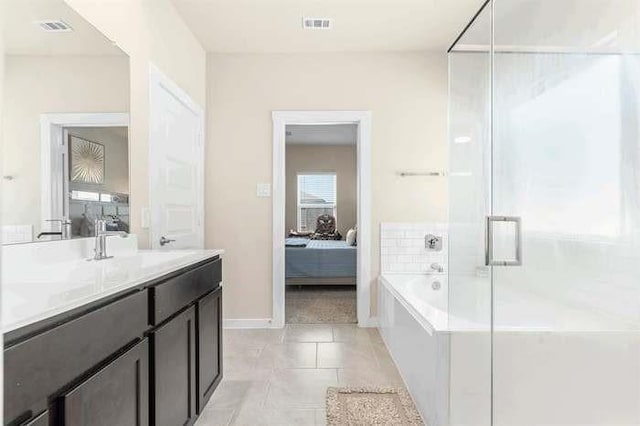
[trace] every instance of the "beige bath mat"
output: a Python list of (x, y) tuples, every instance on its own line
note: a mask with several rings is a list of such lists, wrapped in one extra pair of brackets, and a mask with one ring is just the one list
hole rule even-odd
[(416, 409), (408, 392), (402, 389), (382, 387), (351, 388), (347, 387), (343, 388), (330, 387), (327, 392), (326, 402), (327, 406), (327, 420), (328, 426), (358, 426), (381, 425), (424, 426), (422, 419)]

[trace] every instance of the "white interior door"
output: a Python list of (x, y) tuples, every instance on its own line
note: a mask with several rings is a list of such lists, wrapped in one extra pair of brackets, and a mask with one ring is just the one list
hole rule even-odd
[(150, 191), (151, 247), (157, 249), (200, 248), (204, 246), (203, 212), (204, 198), (203, 166), (204, 156), (203, 144), (204, 132), (204, 120), (202, 108), (198, 105), (182, 90), (153, 66), (150, 66)]

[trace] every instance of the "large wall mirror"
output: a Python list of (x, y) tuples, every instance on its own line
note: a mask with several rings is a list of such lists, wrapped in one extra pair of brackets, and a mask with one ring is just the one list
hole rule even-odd
[(88, 237), (94, 236), (94, 220), (107, 219), (109, 229), (125, 231), (129, 230), (129, 57), (72, 9), (62, 0), (7, 0), (5, 4), (3, 41), (5, 58), (2, 122), (2, 242), (6, 244)]

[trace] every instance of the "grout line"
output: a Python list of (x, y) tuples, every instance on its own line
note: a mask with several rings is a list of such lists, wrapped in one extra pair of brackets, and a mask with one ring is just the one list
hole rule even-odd
[(227, 421), (226, 426), (230, 426), (233, 424), (237, 409), (235, 408), (232, 409), (232, 413), (231, 415)]

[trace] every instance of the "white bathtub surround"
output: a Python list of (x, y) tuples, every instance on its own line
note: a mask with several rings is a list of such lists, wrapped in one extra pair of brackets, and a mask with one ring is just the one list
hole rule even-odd
[[(445, 273), (447, 269), (447, 225), (443, 223), (382, 223), (380, 231), (381, 245), (381, 274), (401, 273), (411, 274), (436, 272), (430, 267), (434, 262), (443, 266)], [(443, 238), (442, 250), (436, 251), (425, 248), (425, 237), (430, 234)]]
[[(625, 322), (613, 320), (608, 316), (551, 302), (514, 287), (496, 286), (493, 303), (500, 308), (495, 319), (493, 341), (495, 357), (493, 374), (494, 390), (498, 403), (494, 408), (494, 424), (504, 426), (516, 424), (526, 426), (545, 424), (640, 425), (640, 390), (637, 386), (637, 378), (640, 374), (640, 343), (637, 337), (637, 329)], [(433, 290), (432, 283), (441, 277), (429, 275), (387, 274), (379, 278), (378, 320), (381, 334), (423, 417), (429, 425), (489, 426), (491, 401), (491, 336), (489, 299), (483, 304), (477, 304), (471, 291), (457, 293), (457, 303), (465, 293), (468, 297), (466, 316), (455, 315), (449, 311), (446, 280), (441, 290)], [(480, 285), (481, 279), (468, 287)]]
[(448, 397), (449, 335), (446, 331), (447, 324), (446, 305), (446, 285), (438, 291), (432, 289), (432, 282), (443, 279), (439, 276), (399, 274), (384, 275), (379, 278), (378, 299), (378, 317), (380, 333), (406, 384), (407, 388), (411, 395), (426, 424), (431, 426), (448, 425)]
[(97, 261), (87, 261), (93, 254), (93, 238), (2, 246), (2, 330), (6, 333), (116, 294), (174, 271), (224, 253), (222, 250), (186, 250), (166, 251), (138, 250), (136, 237), (132, 235), (127, 238), (113, 236), (107, 238), (107, 252), (114, 258)]

